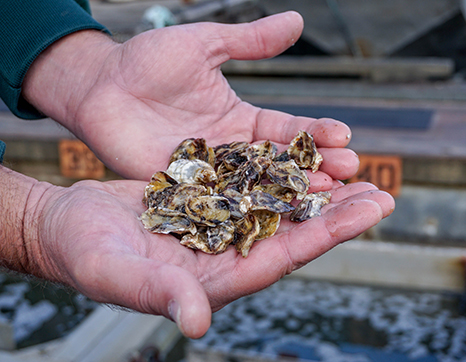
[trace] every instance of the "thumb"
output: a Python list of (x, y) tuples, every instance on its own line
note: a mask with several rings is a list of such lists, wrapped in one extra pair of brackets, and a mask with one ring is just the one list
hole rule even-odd
[(190, 338), (199, 338), (205, 334), (210, 326), (211, 320), (211, 308), (206, 294), (200, 282), (188, 271), (174, 265), (145, 258), (135, 255), (108, 254), (98, 256), (98, 263), (93, 263), (94, 268), (85, 268), (93, 271), (80, 279), (87, 282), (80, 284), (82, 292), (98, 302), (114, 304), (133, 309), (140, 312), (151, 314), (162, 315), (174, 321), (184, 335)]
[(216, 56), (221, 61), (218, 65), (230, 59), (243, 60), (255, 60), (269, 58), (278, 55), (296, 42), (301, 35), (303, 28), (303, 20), (300, 14), (293, 11), (277, 14), (249, 23), (236, 24), (232, 25), (218, 24), (211, 24), (215, 29), (207, 33), (216, 35), (219, 41), (215, 42), (217, 49), (212, 49), (212, 54)]

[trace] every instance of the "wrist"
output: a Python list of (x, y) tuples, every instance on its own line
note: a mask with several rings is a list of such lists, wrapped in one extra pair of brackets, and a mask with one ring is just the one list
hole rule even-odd
[(37, 109), (44, 114), (52, 118), (74, 132), (75, 128), (75, 116), (78, 109), (98, 77), (109, 53), (118, 45), (108, 35), (96, 30), (83, 30), (68, 35), (58, 40), (42, 52), (35, 60), (29, 69), (24, 79), (22, 90), (24, 98)]
[(51, 262), (44, 251), (41, 241), (41, 225), (44, 221), (43, 214), (43, 208), (52, 193), (62, 189), (45, 182), (41, 182), (0, 166), (0, 218), (1, 222), (0, 233), (0, 265), (13, 271), (29, 274), (49, 280), (60, 281)]

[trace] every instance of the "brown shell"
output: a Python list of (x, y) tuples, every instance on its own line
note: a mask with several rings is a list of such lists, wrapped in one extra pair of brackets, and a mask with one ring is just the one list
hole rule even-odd
[(152, 175), (150, 183), (145, 187), (145, 191), (144, 195), (143, 202), (147, 207), (152, 207), (153, 201), (155, 194), (164, 189), (172, 186), (177, 184), (178, 182), (170, 176), (163, 171), (159, 171)]
[(289, 154), (290, 158), (294, 160), (300, 168), (312, 169), (312, 172), (316, 172), (323, 160), (322, 156), (317, 150), (313, 137), (313, 136), (304, 131), (299, 131), (298, 135), (292, 140), (287, 150), (288, 155)]
[(244, 216), (242, 212), (240, 211), (239, 206), (240, 202), (243, 198), (243, 194), (242, 194), (237, 191), (233, 189), (226, 189), (218, 195), (227, 198), (230, 204), (230, 217), (235, 219), (239, 219), (243, 217)]
[(294, 207), (290, 203), (284, 202), (278, 199), (267, 193), (260, 190), (254, 190), (246, 196), (244, 196), (239, 205), (240, 211), (244, 214), (248, 213), (252, 211), (261, 210), (266, 210), (277, 213), (285, 213), (293, 211)]
[(322, 207), (330, 202), (331, 196), (330, 192), (315, 192), (307, 195), (297, 206), (290, 216), (290, 220), (296, 222), (301, 222), (309, 219), (316, 216), (320, 216)]
[(224, 252), (229, 245), (233, 242), (235, 235), (235, 226), (231, 220), (226, 220), (225, 222), (221, 223), (214, 227), (199, 228), (198, 232), (195, 235), (187, 234), (183, 236), (180, 242), (182, 245), (211, 254), (216, 254)]
[(301, 170), (293, 159), (286, 162), (272, 162), (272, 163), (267, 170), (267, 175), (272, 182), (277, 184), (283, 187), (286, 187), (296, 191), (298, 194), (298, 199), (301, 199), (307, 192), (309, 188), (310, 184), (309, 180), (305, 171)]
[(268, 184), (262, 184), (258, 185), (253, 188), (253, 191), (258, 190), (271, 194), (274, 197), (282, 201), (290, 203), (297, 195), (296, 191), (286, 187), (284, 187), (280, 185), (272, 183)]
[(243, 218), (238, 220), (235, 224), (236, 229), (235, 240), (235, 246), (237, 251), (241, 253), (244, 258), (246, 258), (252, 245), (256, 239), (260, 232), (260, 226), (259, 219), (252, 214), (247, 214)]
[(223, 167), (228, 170), (233, 171), (237, 169), (242, 164), (247, 161), (247, 157), (244, 153), (249, 146), (248, 142), (231, 142), (233, 143), (223, 144), (218, 146), (214, 148), (215, 157), (216, 161), (216, 165), (223, 164)]
[(263, 175), (271, 163), (270, 159), (263, 157), (257, 157), (241, 165), (233, 174), (229, 174), (221, 178), (217, 184), (216, 192), (221, 192), (225, 189), (232, 188), (243, 194), (247, 193), (260, 183)]
[(249, 146), (244, 152), (248, 160), (250, 160), (257, 157), (264, 157), (272, 159), (274, 158), (277, 152), (277, 148), (275, 144), (274, 144), (268, 140), (264, 142), (263, 143)]
[(280, 214), (265, 210), (259, 210), (251, 212), (259, 221), (260, 227), (260, 231), (255, 240), (261, 240), (273, 236), (276, 232), (280, 226), (281, 216)]
[(234, 241), (235, 233), (235, 226), (231, 220), (227, 220), (214, 227), (207, 228), (207, 240), (208, 246), (211, 251), (216, 254), (225, 251), (228, 246)]
[(219, 196), (208, 196), (191, 197), (187, 199), (185, 206), (185, 212), (192, 221), (212, 227), (225, 221), (230, 218), (230, 205), (227, 198)]
[(205, 253), (209, 254), (213, 254), (213, 252), (209, 247), (207, 241), (207, 236), (206, 232), (202, 232), (200, 231), (193, 235), (189, 234), (184, 235), (181, 240), (180, 243), (182, 245), (190, 248), (195, 250), (199, 250)]
[(176, 211), (164, 209), (149, 208), (139, 217), (146, 229), (152, 232), (165, 234), (174, 233), (188, 233), (195, 234), (197, 230), (195, 224), (183, 213)]
[(172, 154), (169, 163), (173, 162), (180, 159), (184, 159), (191, 160), (198, 159), (208, 163), (213, 167), (215, 166), (215, 156), (214, 151), (211, 147), (207, 146), (205, 139), (201, 138), (190, 138), (185, 140), (180, 143)]
[(185, 212), (185, 206), (186, 202), (189, 197), (194, 197), (206, 195), (209, 195), (209, 190), (202, 185), (185, 183), (181, 183), (171, 187), (161, 190), (153, 195), (153, 197), (151, 200), (151, 207), (158, 208), (164, 208), (178, 211)]

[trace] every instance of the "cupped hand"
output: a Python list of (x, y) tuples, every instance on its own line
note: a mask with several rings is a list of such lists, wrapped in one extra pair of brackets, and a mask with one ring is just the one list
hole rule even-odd
[[(313, 176), (316, 189), (331, 188), (331, 179), (345, 179), (354, 174), (358, 166), (358, 159), (351, 150), (343, 149), (352, 137), (349, 128), (342, 123), (329, 119), (316, 120), (258, 108), (239, 99), (220, 71), (221, 64), (230, 59), (252, 60), (272, 57), (280, 53), (297, 41), (303, 28), (302, 16), (294, 12), (286, 12), (250, 23), (230, 25), (211, 23), (201, 23), (163, 28), (142, 33), (122, 44), (109, 44), (109, 39), (99, 33), (104, 40), (103, 46), (90, 53), (99, 65), (84, 73), (79, 82), (66, 82), (83, 84), (69, 99), (66, 114), (44, 107), (43, 111), (62, 123), (87, 144), (107, 166), (128, 178), (146, 180), (156, 171), (166, 169), (170, 153), (183, 139), (204, 137), (210, 146), (235, 141), (259, 142), (269, 140), (284, 147), (301, 129), (312, 133), (325, 158), (321, 173)], [(83, 52), (75, 68), (79, 68), (82, 61), (88, 68), (87, 53)], [(68, 93), (66, 89), (61, 92), (57, 90), (54, 99), (50, 101), (54, 106), (58, 104), (56, 97)], [(39, 108), (46, 102), (31, 99)], [(70, 40), (80, 44), (78, 34)], [(47, 97), (38, 87), (36, 94)], [(57, 47), (66, 46), (66, 37)], [(86, 43), (96, 45), (88, 39)], [(66, 53), (73, 52), (68, 47)]]
[(335, 181), (332, 193), (332, 201), (322, 209), (322, 216), (297, 224), (283, 220), (275, 236), (255, 243), (245, 259), (231, 245), (224, 254), (210, 255), (184, 247), (171, 235), (152, 234), (144, 229), (137, 217), (145, 210), (141, 200), (146, 182), (122, 180), (103, 183), (92, 181), (79, 182), (68, 188), (49, 187), (40, 199), (40, 215), (37, 233), (40, 247), (42, 277), (72, 286), (96, 301), (118, 305), (146, 313), (163, 315), (176, 321), (182, 332), (189, 337), (196, 338), (202, 336), (210, 326), (211, 313), (242, 296), (259, 291), (329, 250), (339, 243), (352, 238), (374, 225), (393, 211), (394, 203), (391, 196), (378, 190), (371, 184), (360, 183), (343, 186)]

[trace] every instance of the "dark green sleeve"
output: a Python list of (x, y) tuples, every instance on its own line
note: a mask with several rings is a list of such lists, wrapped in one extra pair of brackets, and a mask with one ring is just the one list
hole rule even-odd
[(4, 142), (0, 140), (0, 165), (3, 161), (3, 157), (5, 152), (6, 146)]
[(89, 3), (85, 0), (5, 0), (1, 2), (0, 21), (0, 97), (14, 114), (20, 118), (29, 119), (44, 118), (37, 110), (25, 101), (21, 94), (22, 83), (28, 69), (37, 56), (51, 44), (64, 36), (77, 31), (87, 29), (95, 29), (109, 33), (106, 28), (91, 17)]

